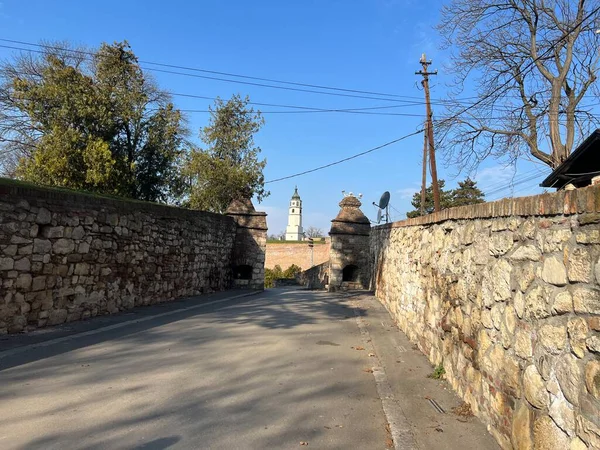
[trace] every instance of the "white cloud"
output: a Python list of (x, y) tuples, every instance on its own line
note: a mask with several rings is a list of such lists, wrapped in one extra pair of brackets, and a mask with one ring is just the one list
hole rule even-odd
[(473, 179), (478, 183), (478, 187), (485, 192), (487, 190), (499, 188), (505, 185), (510, 185), (516, 173), (514, 166), (496, 165), (479, 170)]
[(415, 186), (413, 187), (408, 187), (399, 189), (395, 192), (400, 195), (399, 196), (400, 199), (412, 199), (413, 195), (417, 192), (419, 192), (421, 188), (419, 186)]

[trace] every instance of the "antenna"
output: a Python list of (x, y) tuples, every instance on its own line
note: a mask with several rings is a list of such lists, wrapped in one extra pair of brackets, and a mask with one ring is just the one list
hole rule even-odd
[(390, 198), (390, 194), (389, 191), (385, 191), (382, 195), (379, 202), (378, 206), (380, 209), (384, 209), (388, 206)]
[(380, 223), (382, 218), (382, 211), (385, 210), (385, 220), (387, 224), (389, 221), (389, 211), (388, 204), (389, 206), (390, 195), (389, 191), (385, 191), (382, 195), (380, 199), (378, 204), (374, 202), (372, 204), (378, 207), (377, 219), (377, 223)]

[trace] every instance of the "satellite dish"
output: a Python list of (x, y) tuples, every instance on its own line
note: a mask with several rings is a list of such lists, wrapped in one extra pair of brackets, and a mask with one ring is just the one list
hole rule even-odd
[(378, 206), (380, 209), (385, 209), (388, 205), (390, 199), (390, 195), (389, 191), (385, 191), (382, 195), (379, 202)]
[(382, 210), (380, 209), (378, 209), (377, 214), (377, 223), (380, 223), (382, 218)]

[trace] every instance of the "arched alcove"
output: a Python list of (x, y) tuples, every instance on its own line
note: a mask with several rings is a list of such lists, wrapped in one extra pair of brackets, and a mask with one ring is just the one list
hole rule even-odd
[(342, 281), (347, 282), (354, 282), (358, 281), (359, 270), (358, 266), (350, 264), (351, 265), (348, 265), (343, 268), (342, 277)]
[(234, 279), (245, 280), (251, 280), (252, 278), (253, 270), (252, 266), (248, 265), (239, 265), (234, 267), (233, 276), (234, 274)]

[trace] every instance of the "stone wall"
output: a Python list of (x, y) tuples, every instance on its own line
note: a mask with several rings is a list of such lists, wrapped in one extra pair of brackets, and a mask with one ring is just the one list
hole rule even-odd
[(111, 313), (130, 308), (229, 288), (232, 280), (232, 259), (237, 226), (231, 217), (204, 212), (192, 211), (149, 203), (110, 199), (64, 191), (26, 187), (7, 180), (0, 180), (0, 333), (15, 332)]
[(328, 286), (329, 282), (330, 263), (327, 261), (304, 271), (303, 271), (296, 275), (296, 282), (301, 285), (309, 289), (324, 289)]
[(239, 199), (232, 202), (225, 213), (234, 220), (237, 227), (232, 258), (233, 276), (233, 286), (239, 288), (264, 289), (264, 279), (265, 257), (267, 234), (266, 213), (256, 211), (250, 199)]
[(450, 384), (485, 423), (503, 448), (600, 449), (600, 187), (589, 187), (576, 190), (451, 209), (432, 215), (376, 227), (370, 235), (373, 266), (372, 286), (401, 328), (435, 365), (443, 364)]
[(308, 248), (308, 241), (300, 243), (266, 243), (266, 254), (265, 267), (272, 269), (278, 264), (284, 270), (294, 264), (300, 267), (304, 270), (308, 270), (311, 266), (311, 249), (312, 251), (313, 265), (318, 265), (329, 260), (330, 244), (329, 237), (324, 244), (317, 241), (321, 238), (315, 238), (314, 248)]
[(343, 198), (339, 205), (341, 209), (335, 219), (332, 220), (332, 225), (330, 230), (331, 242), (329, 280), (329, 290), (334, 291), (340, 289), (360, 289), (368, 287), (369, 283), (371, 267), (369, 254), (370, 234), (370, 222), (360, 209), (361, 204), (360, 200), (352, 195), (348, 195)]

